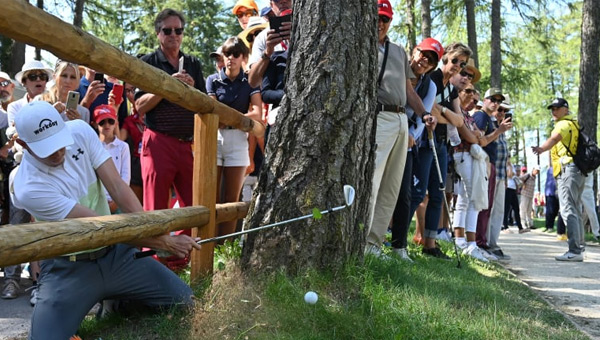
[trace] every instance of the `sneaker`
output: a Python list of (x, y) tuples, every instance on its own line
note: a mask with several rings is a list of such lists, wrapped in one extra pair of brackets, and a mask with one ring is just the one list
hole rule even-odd
[(504, 254), (502, 250), (500, 248), (496, 248), (496, 249), (491, 250), (491, 253), (495, 255), (500, 261), (506, 260), (510, 260), (512, 256)]
[(2, 292), (0, 296), (3, 299), (14, 299), (18, 297), (18, 293), (20, 289), (19, 283), (16, 280), (12, 279), (6, 279), (5, 282)]
[(557, 256), (556, 255), (555, 260), (560, 261), (581, 262), (583, 261), (583, 255), (581, 254), (576, 254), (572, 253), (569, 251), (568, 251), (562, 255)]
[(380, 247), (373, 244), (368, 244), (365, 250), (365, 254), (367, 255), (369, 254), (374, 255), (374, 256), (383, 260), (389, 260), (391, 259), (388, 255), (384, 254), (383, 250)]
[(397, 254), (400, 259), (407, 262), (412, 263), (413, 263), (413, 261), (409, 256), (406, 248), (393, 248), (392, 251), (396, 254)]
[(519, 234), (521, 234), (526, 233), (531, 231), (530, 228), (521, 228), (523, 229), (519, 229)]
[(446, 260), (450, 260), (451, 258), (449, 257), (440, 250), (439, 248), (435, 247), (433, 248), (423, 248), (422, 251), (423, 254), (437, 258), (443, 259)]
[(455, 243), (458, 248), (462, 250), (466, 249), (468, 247), (468, 243), (464, 240), (461, 240), (455, 239)]
[(508, 228), (503, 228), (501, 231), (502, 233), (507, 234), (512, 234), (513, 232)]
[(567, 235), (565, 234), (558, 234), (557, 236), (557, 240), (560, 241), (567, 241), (568, 239)]
[(483, 256), (489, 261), (498, 261), (499, 259), (492, 253), (486, 249), (480, 248), (480, 251)]
[(448, 230), (444, 229), (438, 233), (438, 234), (436, 238), (438, 240), (448, 242), (452, 242), (453, 240), (451, 233)]
[(35, 306), (36, 302), (37, 302), (39, 290), (37, 285), (34, 285), (30, 287), (25, 290), (27, 291), (31, 290), (30, 298), (30, 302), (31, 306)]
[(463, 254), (466, 255), (470, 256), (476, 259), (486, 263), (490, 261), (482, 254), (482, 252), (478, 246), (474, 245), (472, 245), (463, 250)]

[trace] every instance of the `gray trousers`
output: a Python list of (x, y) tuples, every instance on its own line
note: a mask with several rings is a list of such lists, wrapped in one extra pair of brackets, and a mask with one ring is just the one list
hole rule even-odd
[[(9, 212), (9, 223), (14, 225), (15, 224), (20, 224), (29, 223), (31, 220), (31, 215), (23, 209), (19, 209), (14, 206), (11, 199), (10, 201)], [(5, 274), (5, 278), (9, 279), (13, 279), (18, 282), (20, 280), (22, 272), (21, 265), (15, 265), (13, 266), (9, 266), (4, 268)]]
[(498, 241), (502, 227), (503, 227), (505, 204), (505, 193), (506, 179), (499, 179), (497, 176), (496, 181), (496, 185), (494, 197), (494, 204), (491, 210), (490, 216), (490, 220), (487, 232), (488, 247), (492, 248), (498, 248)]
[(141, 302), (150, 307), (161, 307), (180, 306), (191, 307), (193, 304), (191, 288), (165, 266), (150, 257), (134, 260), (133, 255), (139, 250), (124, 244), (118, 244), (103, 257), (97, 260), (73, 262), (61, 257), (41, 261), (41, 273), (39, 284), (38, 299), (33, 312), (30, 335), (30, 339), (49, 339), (64, 340), (74, 335), (86, 314), (98, 301), (106, 299), (121, 299)]
[(573, 254), (581, 254), (581, 243), (583, 230), (581, 216), (581, 196), (585, 182), (585, 177), (572, 162), (563, 166), (557, 180), (559, 200), (561, 206), (560, 213), (562, 218), (566, 225), (569, 250)]

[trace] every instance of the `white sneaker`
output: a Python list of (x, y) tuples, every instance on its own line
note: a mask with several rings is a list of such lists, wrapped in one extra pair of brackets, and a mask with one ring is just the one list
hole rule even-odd
[(468, 243), (464, 240), (460, 240), (457, 238), (456, 240), (455, 238), (455, 243), (458, 248), (462, 250), (464, 250), (468, 247)]
[(453, 239), (450, 233), (445, 229), (444, 229), (437, 235), (436, 239), (439, 240), (447, 242), (452, 242), (453, 240)]
[(392, 251), (397, 254), (400, 259), (407, 262), (412, 263), (413, 263), (413, 261), (409, 256), (406, 248), (392, 248)]
[(488, 263), (489, 261), (482, 253), (480, 248), (476, 245), (472, 245), (463, 250), (463, 254), (466, 255), (470, 256), (474, 258), (483, 262)]
[(583, 254), (578, 254), (572, 253), (568, 251), (562, 255), (557, 256), (554, 258), (558, 261), (564, 261), (577, 262), (581, 262), (585, 259), (584, 258)]
[(365, 249), (365, 253), (366, 255), (370, 254), (374, 256), (383, 260), (389, 260), (391, 259), (388, 255), (384, 254), (383, 250), (380, 247), (373, 244), (368, 244)]
[(480, 251), (483, 256), (490, 261), (498, 261), (499, 259), (498, 257), (487, 250), (485, 249), (480, 248)]

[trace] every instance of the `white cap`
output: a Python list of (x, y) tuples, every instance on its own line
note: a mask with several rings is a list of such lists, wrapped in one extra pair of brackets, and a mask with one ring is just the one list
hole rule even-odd
[(0, 78), (1, 78), (11, 81), (11, 79), (9, 75), (5, 72), (0, 71)]
[(52, 78), (53, 74), (53, 70), (49, 68), (45, 67), (45, 65), (41, 62), (36, 60), (32, 60), (32, 61), (27, 62), (22, 66), (22, 70), (15, 75), (15, 80), (21, 84), (22, 76), (26, 71), (35, 70), (40, 70), (45, 71), (48, 75), (49, 80)]
[(511, 102), (509, 94), (504, 94), (505, 99), (503, 101), (500, 105), (500, 107), (502, 107), (505, 109), (511, 110), (514, 108), (511, 104)]
[(61, 149), (74, 143), (74, 141), (71, 134), (57, 110), (51, 105), (44, 101), (33, 101), (24, 106), (16, 115), (15, 120), (15, 125), (20, 139), (26, 142), (35, 155), (41, 158), (46, 158)]

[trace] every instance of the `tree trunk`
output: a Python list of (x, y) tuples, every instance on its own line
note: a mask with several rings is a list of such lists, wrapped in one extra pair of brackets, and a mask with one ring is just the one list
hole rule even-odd
[(246, 222), (251, 228), (308, 214), (315, 208), (322, 210), (344, 204), (343, 185), (350, 184), (357, 190), (354, 206), (326, 215), (321, 219), (311, 219), (249, 235), (244, 245), (242, 263), (244, 270), (261, 271), (283, 268), (292, 274), (303, 267), (337, 268), (350, 257), (362, 257), (369, 215), (369, 203), (373, 170), (374, 146), (374, 112), (376, 93), (375, 81), (377, 76), (376, 8), (371, 1), (355, 0), (295, 0), (293, 30), (286, 76), (287, 97), (283, 100), (276, 126), (270, 131), (267, 154)]
[(587, 134), (594, 140), (596, 140), (596, 133), (597, 123), (600, 68), (599, 61), (600, 51), (598, 43), (600, 40), (600, 1), (594, 0), (584, 0), (582, 12), (581, 39), (581, 46), (579, 100), (579, 105), (578, 120), (584, 128)]
[(415, 10), (414, 6), (415, 4), (415, 0), (406, 0), (406, 13), (407, 17), (405, 25), (407, 26), (408, 36), (408, 48), (407, 50), (409, 54), (412, 52), (416, 45), (416, 29)]
[(501, 62), (502, 64), (501, 55), (501, 0), (492, 0), (491, 19), (491, 86), (496, 87), (501, 89)]
[(421, 26), (422, 38), (424, 39), (430, 37), (431, 37), (431, 0), (421, 0)]
[[(41, 61), (41, 48), (37, 47), (35, 47), (35, 60)], [(44, 10), (44, 0), (37, 0), (37, 7), (43, 10)]]
[(20, 71), (25, 62), (25, 53), (26, 45), (23, 43), (15, 40), (12, 45), (11, 50), (11, 55), (9, 71), (13, 72), (12, 75), (13, 75)]
[(466, 12), (467, 24), (468, 44), (471, 49), (473, 53), (471, 57), (474, 60), (476, 68), (479, 68), (478, 54), (477, 45), (477, 33), (476, 29), (475, 8), (475, 0), (464, 0)]
[(83, 19), (83, 15), (85, 0), (76, 0), (75, 5), (75, 7), (73, 25), (77, 27), (82, 27)]

